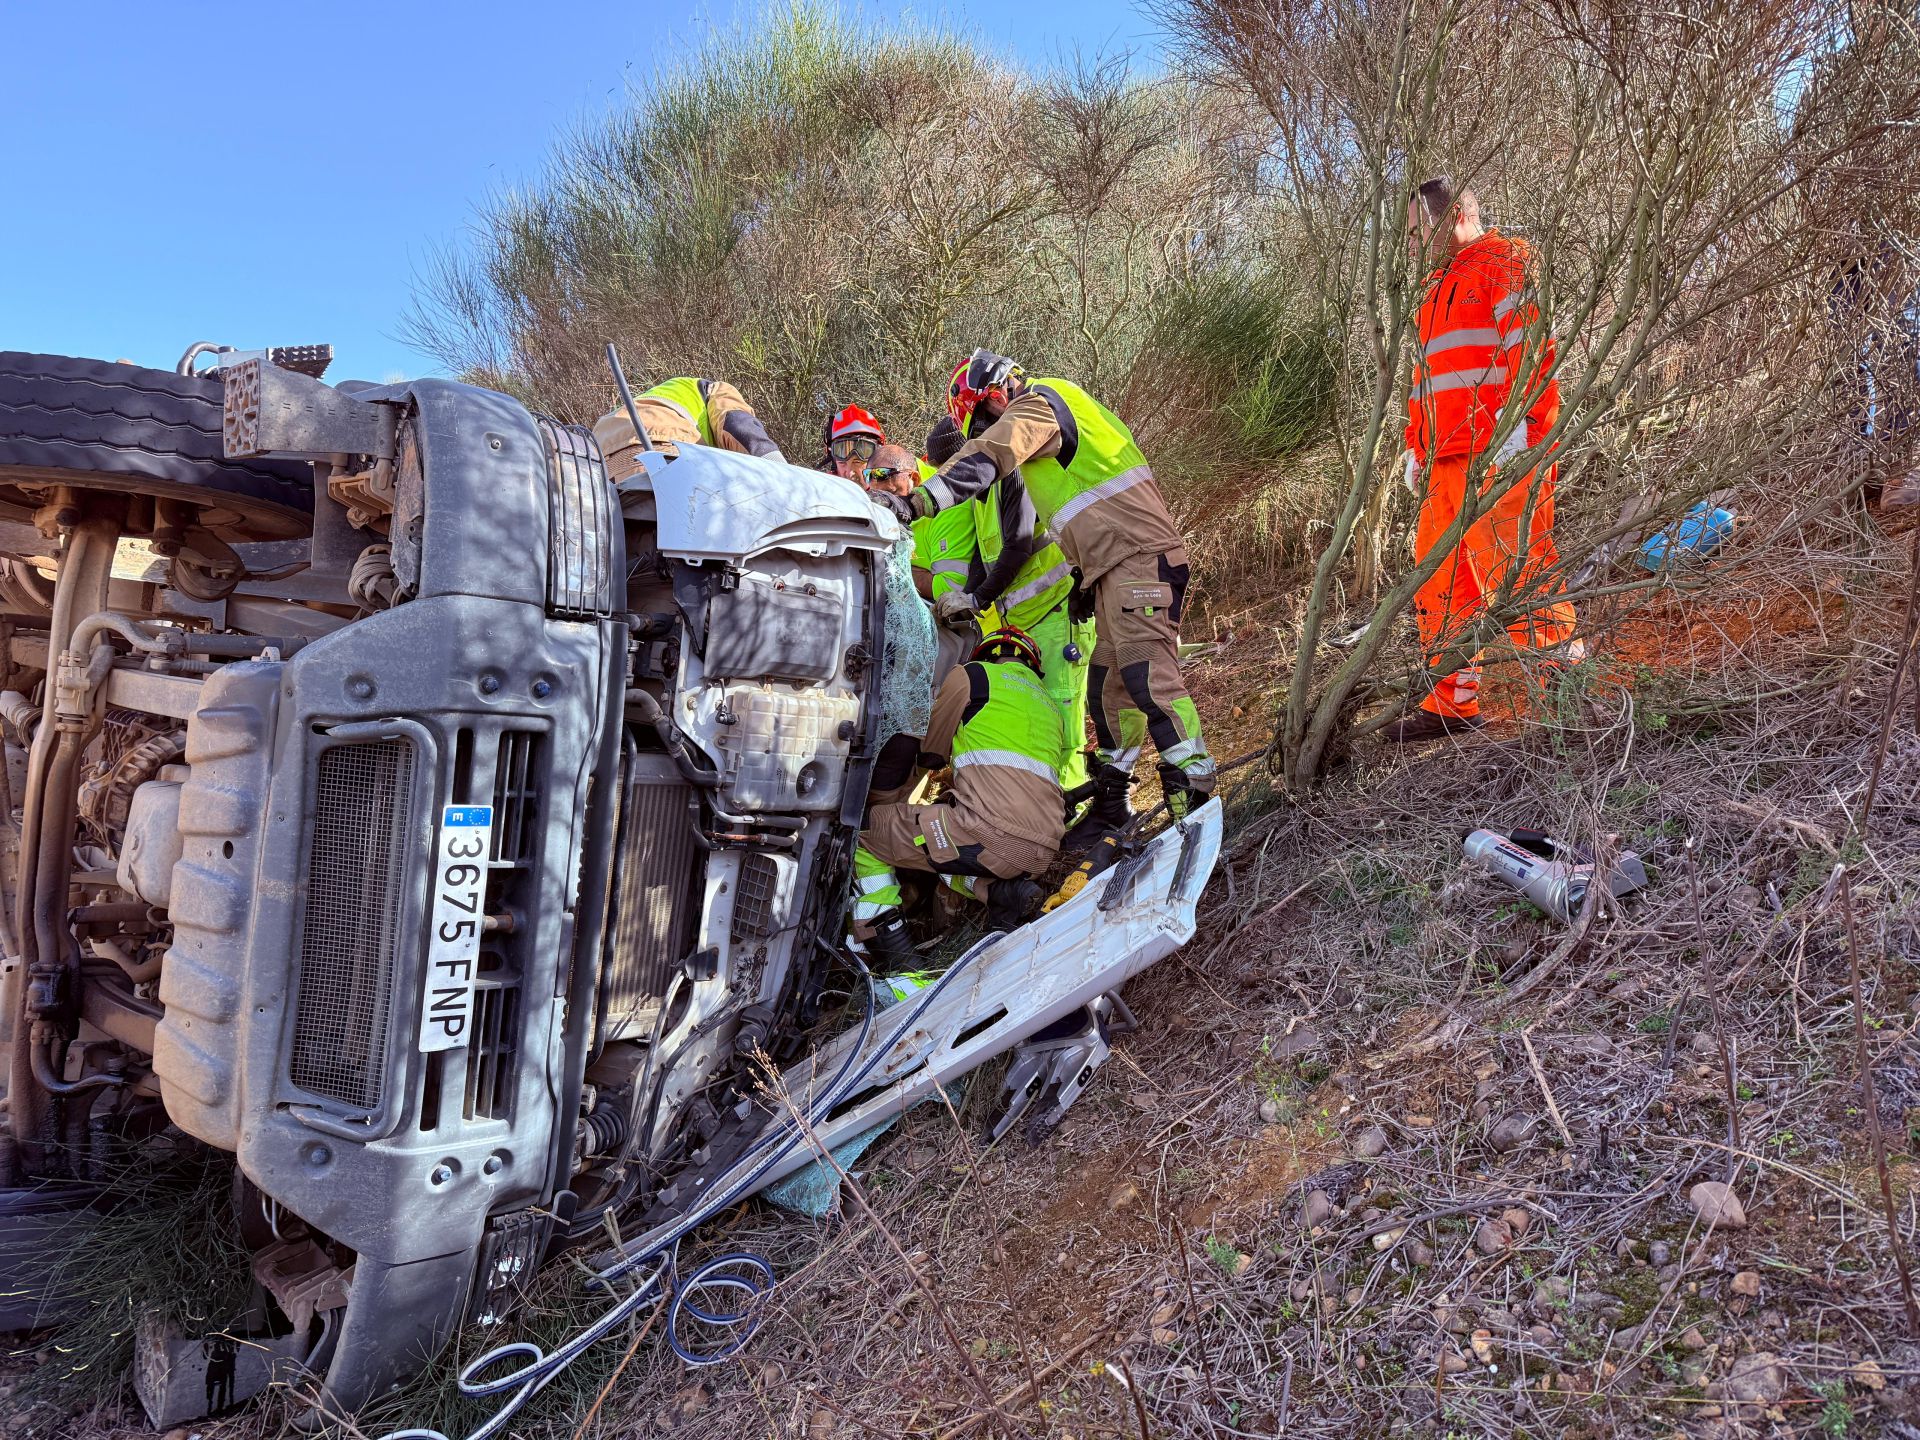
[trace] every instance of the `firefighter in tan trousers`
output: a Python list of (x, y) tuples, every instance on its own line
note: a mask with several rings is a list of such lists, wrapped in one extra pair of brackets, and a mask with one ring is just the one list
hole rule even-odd
[(1064, 830), (1064, 796), (1057, 780), (1067, 743), (1064, 712), (1041, 682), (1042, 656), (1024, 632), (1003, 626), (983, 639), (968, 662), (951, 670), (936, 696), (918, 761), (928, 770), (952, 766), (953, 781), (938, 804), (883, 803), (874, 805), (854, 853), (853, 939), (865, 948), (877, 974), (912, 971), (916, 958), (904, 921), (899, 868), (939, 874), (951, 888), (986, 905), (989, 926), (1008, 931), (1031, 917), (1044, 895), (1036, 879), (1056, 856)]
[(1159, 777), (1170, 813), (1181, 819), (1210, 796), (1216, 767), (1203, 742), (1199, 716), (1178, 669), (1178, 626), (1190, 573), (1184, 543), (1144, 458), (1124, 424), (1079, 387), (1063, 379), (1030, 378), (1008, 358), (980, 349), (952, 372), (948, 411), (971, 438), (955, 456), (897, 507), (910, 520), (977, 498), (1004, 477), (1019, 473), (1039, 523), (1073, 566), (1082, 595), (1090, 592), (1098, 631), (1087, 681), (1096, 730), (1095, 798), (1088, 817), (1097, 826), (1118, 827), (1129, 819), (1127, 796), (1133, 767), (1149, 737), (1160, 754)]
[[(750, 455), (784, 459), (757, 416), (735, 387), (724, 381), (677, 376), (657, 384), (635, 398), (635, 406), (654, 448), (672, 457), (682, 444), (700, 444)], [(595, 423), (594, 435), (613, 479), (623, 478), (638, 468), (639, 447), (633, 424), (624, 407), (618, 407)]]

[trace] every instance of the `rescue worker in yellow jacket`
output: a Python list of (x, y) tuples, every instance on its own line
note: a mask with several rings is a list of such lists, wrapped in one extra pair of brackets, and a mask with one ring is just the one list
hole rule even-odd
[(1036, 879), (1056, 856), (1064, 829), (1064, 798), (1057, 779), (1066, 740), (1063, 713), (1041, 683), (1042, 658), (1028, 636), (1004, 627), (985, 637), (968, 662), (952, 671), (937, 693), (919, 761), (927, 769), (952, 767), (953, 781), (937, 805), (875, 804), (855, 849), (854, 939), (864, 946), (877, 973), (898, 973), (913, 969), (916, 957), (905, 926), (898, 869), (937, 873), (955, 891), (986, 904), (989, 926), (1008, 930), (1032, 917), (1044, 895)]
[[(724, 381), (692, 377), (676, 377), (658, 383), (635, 398), (635, 405), (653, 447), (671, 456), (684, 444), (700, 444), (750, 455), (785, 459), (760, 420), (735, 387)], [(622, 405), (599, 419), (593, 431), (612, 478), (623, 478), (639, 467), (639, 444), (631, 419)]]
[(897, 507), (910, 518), (936, 513), (1012, 482), (1021, 486), (1041, 527), (1079, 577), (1075, 583), (1090, 595), (1098, 631), (1088, 678), (1097, 745), (1092, 818), (1106, 827), (1125, 823), (1132, 769), (1149, 737), (1160, 754), (1159, 778), (1171, 814), (1182, 818), (1211, 794), (1216, 767), (1204, 744), (1199, 716), (1178, 669), (1178, 625), (1190, 574), (1184, 544), (1149, 468), (1125, 424), (1078, 386), (1060, 378), (1029, 378), (1011, 359), (982, 349), (955, 368), (949, 384), (948, 411), (970, 437), (957, 455)]

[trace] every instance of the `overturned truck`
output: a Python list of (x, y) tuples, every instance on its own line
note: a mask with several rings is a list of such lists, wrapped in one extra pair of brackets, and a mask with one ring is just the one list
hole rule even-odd
[(191, 1144), (229, 1155), (256, 1300), (243, 1319), (251, 1382), (202, 1337), (143, 1330), (135, 1374), (155, 1422), (172, 1423), (240, 1397), (284, 1360), (341, 1413), (421, 1369), (464, 1323), (502, 1323), (545, 1258), (601, 1235), (609, 1213), (641, 1240), (602, 1261), (611, 1272), (657, 1257), (719, 1200), (747, 1193), (1036, 1035), (1015, 1103), (1085, 1084), (1116, 986), (1184, 941), (1219, 844), (1218, 805), (1141, 846), (1099, 883), (1013, 936), (988, 936), (917, 1002), (849, 1023), (837, 1001), (855, 961), (841, 950), (850, 861), (876, 747), (865, 699), (881, 649), (883, 559), (898, 531), (850, 485), (776, 461), (694, 449), (611, 483), (590, 432), (534, 415), (508, 396), (450, 381), (326, 385), (324, 347), (244, 353), (196, 345), (175, 373), (59, 356), (0, 353), (0, 728), (4, 733), (0, 1010), (0, 1330), (55, 1318), (61, 1239), (115, 1223), (109, 1177), (142, 1146)]

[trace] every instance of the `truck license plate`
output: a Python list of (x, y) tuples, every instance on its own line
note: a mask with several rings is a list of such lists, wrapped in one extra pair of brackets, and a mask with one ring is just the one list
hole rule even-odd
[(467, 1045), (482, 926), (492, 815), (492, 806), (444, 806), (438, 841), (430, 924), (427, 976), (419, 1041), (421, 1051), (439, 1051)]

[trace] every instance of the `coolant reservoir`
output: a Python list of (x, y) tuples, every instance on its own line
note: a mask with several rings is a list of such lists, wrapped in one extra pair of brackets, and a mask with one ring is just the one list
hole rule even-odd
[(732, 685), (725, 687), (717, 718), (718, 745), (724, 757), (723, 805), (737, 811), (825, 812), (839, 806), (850, 742), (859, 721), (858, 699), (768, 685)]
[(118, 885), (152, 906), (168, 908), (172, 869), (184, 851), (179, 826), (181, 788), (190, 771), (187, 765), (172, 764), (161, 767), (156, 779), (141, 784), (133, 791), (117, 868)]

